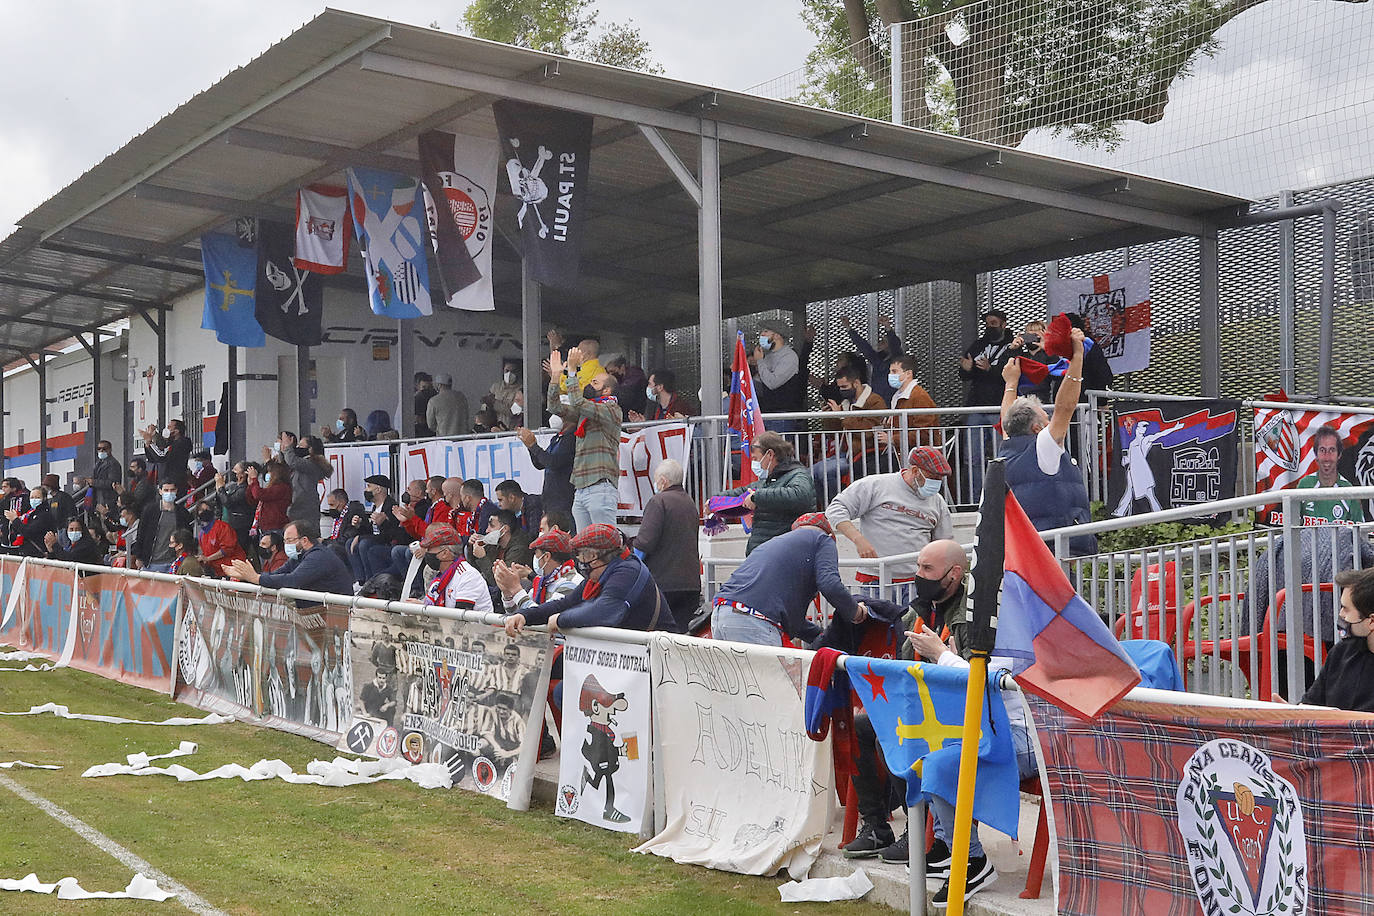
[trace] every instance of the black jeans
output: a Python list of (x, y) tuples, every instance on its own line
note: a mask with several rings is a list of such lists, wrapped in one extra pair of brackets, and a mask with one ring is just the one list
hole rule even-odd
[(866, 712), (856, 709), (854, 716), (854, 733), (858, 750), (857, 771), (852, 779), (856, 795), (859, 815), (864, 822), (875, 825), (886, 823), (893, 810), (904, 803), (906, 787), (904, 780), (890, 776), (885, 763), (879, 756), (876, 733)]

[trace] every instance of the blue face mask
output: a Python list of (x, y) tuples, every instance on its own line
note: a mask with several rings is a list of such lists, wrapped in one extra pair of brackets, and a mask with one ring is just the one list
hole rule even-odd
[(264, 486), (270, 485), (272, 477), (271, 473), (267, 473), (263, 475), (263, 482)]
[(68, 538), (70, 543), (74, 544), (81, 540), (83, 532), (77, 529), (77, 531), (68, 531)]
[(36, 499), (31, 497), (29, 500), (30, 507), (34, 509), (38, 508), (44, 502), (40, 499)]
[(765, 335), (760, 335), (759, 340), (759, 345), (764, 351), (768, 351), (772, 349), (773, 345), (772, 339)]
[(345, 429), (345, 422), (341, 419), (336, 419), (335, 424), (335, 430), (341, 432)]
[(927, 478), (918, 488), (921, 495), (928, 497), (936, 495), (941, 492), (942, 482), (939, 478)]
[(289, 542), (284, 544), (285, 555), (292, 560), (297, 559), (299, 554), (299, 548), (298, 544)]
[(901, 387), (900, 376), (896, 373), (888, 373), (888, 385), (894, 389), (898, 389)]

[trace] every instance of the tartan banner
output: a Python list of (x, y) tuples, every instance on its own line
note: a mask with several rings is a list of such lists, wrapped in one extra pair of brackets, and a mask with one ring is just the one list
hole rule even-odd
[(1025, 697), (1036, 722), (1058, 837), (1060, 914), (1141, 913), (1162, 916), (1202, 913), (1362, 914), (1374, 911), (1374, 843), (1369, 842), (1368, 822), (1374, 795), (1374, 715), (1333, 710), (1213, 707), (1125, 699), (1089, 724), (1029, 694)]

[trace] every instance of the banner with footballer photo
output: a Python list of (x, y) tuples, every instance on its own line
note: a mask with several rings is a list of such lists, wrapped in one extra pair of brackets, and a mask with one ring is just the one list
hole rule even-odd
[(1230, 400), (1151, 402), (1122, 400), (1114, 403), (1114, 437), (1109, 474), (1109, 497), (1107, 502), (1114, 516), (1120, 517), (1230, 498), (1236, 494), (1239, 402)]
[[(1256, 492), (1269, 492), (1291, 488), (1374, 486), (1374, 414), (1303, 409), (1296, 406), (1292, 408), (1256, 408), (1254, 414)], [(1304, 500), (1299, 504), (1302, 525), (1354, 524), (1374, 517), (1374, 506), (1352, 499)], [(1281, 506), (1277, 504), (1264, 509), (1260, 521), (1273, 525), (1283, 524)]]

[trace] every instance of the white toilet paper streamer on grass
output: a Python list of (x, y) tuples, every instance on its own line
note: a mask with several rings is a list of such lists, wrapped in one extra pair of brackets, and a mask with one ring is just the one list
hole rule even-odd
[(51, 765), (35, 764), (20, 760), (5, 762), (0, 762), (0, 769), (23, 768), (57, 770), (63, 767), (56, 765)]
[(778, 887), (782, 902), (828, 902), (859, 899), (873, 889), (874, 885), (862, 869), (857, 869), (848, 877), (808, 878), (801, 881), (790, 881)]
[(108, 763), (91, 767), (82, 773), (82, 777), (104, 777), (120, 775), (149, 776), (160, 775), (171, 776), (182, 782), (238, 778), (245, 782), (278, 779), (294, 784), (307, 784), (334, 787), (345, 787), (387, 780), (408, 780), (424, 788), (451, 788), (453, 776), (445, 765), (436, 763), (414, 764), (399, 760), (351, 760), (337, 757), (332, 761), (313, 761), (307, 765), (305, 774), (297, 773), (280, 759), (262, 760), (247, 768), (237, 764), (227, 764), (205, 773), (199, 773), (179, 764), (163, 767), (148, 766), (146, 761), (183, 755), (178, 751), (152, 758), (141, 754), (129, 755), (130, 764)]
[(126, 724), (164, 726), (184, 726), (225, 724), (235, 721), (234, 717), (212, 713), (200, 718), (174, 717), (160, 721), (134, 720), (120, 717), (92, 714), (72, 713), (67, 706), (53, 703), (45, 703), (21, 712), (0, 712), (0, 716), (24, 716), (50, 714), (67, 719), (100, 722), (110, 724)]
[(162, 901), (175, 897), (174, 893), (162, 890), (155, 881), (137, 872), (123, 892), (91, 892), (82, 888), (75, 877), (65, 877), (54, 883), (42, 883), (35, 874), (31, 873), (22, 879), (0, 879), (0, 890), (52, 894), (56, 891), (57, 898), (66, 900), (119, 898)]

